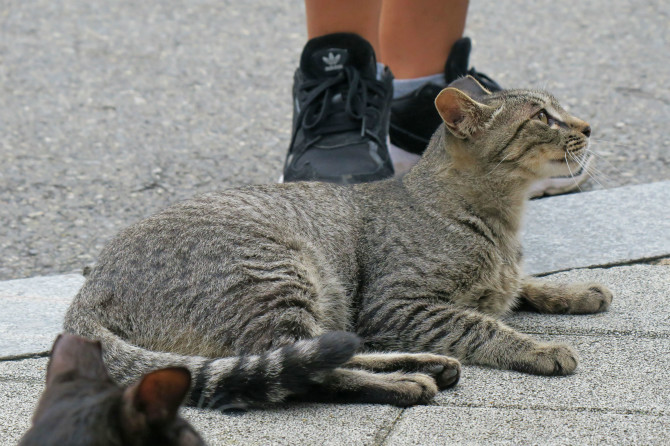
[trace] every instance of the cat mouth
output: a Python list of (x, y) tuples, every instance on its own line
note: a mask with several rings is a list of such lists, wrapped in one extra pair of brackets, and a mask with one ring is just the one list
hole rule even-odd
[(569, 150), (565, 150), (562, 157), (558, 158), (554, 158), (549, 161), (555, 163), (560, 163), (565, 164), (566, 162), (570, 163), (571, 162), (575, 164), (579, 164), (579, 160), (584, 156), (586, 145), (576, 149)]

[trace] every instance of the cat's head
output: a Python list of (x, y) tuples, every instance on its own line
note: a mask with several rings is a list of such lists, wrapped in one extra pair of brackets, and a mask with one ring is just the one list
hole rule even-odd
[(508, 175), (532, 180), (550, 176), (570, 175), (579, 170), (585, 159), (591, 130), (588, 124), (565, 111), (551, 94), (538, 90), (505, 90), (493, 93), (489, 92), (472, 77), (468, 76), (453, 82), (436, 97), (435, 105), (444, 122), (446, 127), (457, 143), (448, 145), (452, 158), (466, 166), (468, 162), (476, 164), (485, 174), (495, 169), (496, 175)]
[(176, 413), (189, 389), (191, 378), (187, 368), (168, 368), (149, 373), (132, 386), (122, 389), (112, 382), (104, 366), (100, 343), (65, 333), (56, 339), (47, 369), (46, 386), (33, 417), (33, 425), (20, 442), (20, 446), (39, 445), (96, 445), (103, 446), (130, 445), (199, 446), (205, 444), (191, 426)]

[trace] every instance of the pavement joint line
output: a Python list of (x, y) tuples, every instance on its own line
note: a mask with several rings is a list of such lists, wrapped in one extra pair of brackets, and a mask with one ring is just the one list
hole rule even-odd
[(398, 412), (395, 418), (389, 423), (384, 424), (378, 431), (373, 439), (372, 446), (383, 446), (387, 444), (388, 440), (396, 425), (406, 410), (406, 408), (401, 408)]
[(533, 331), (523, 330), (523, 328), (512, 324), (506, 324), (526, 334), (539, 335), (555, 335), (577, 337), (587, 337), (598, 338), (604, 336), (618, 338), (622, 336), (646, 339), (666, 339), (670, 338), (670, 334), (649, 332), (619, 331), (604, 331), (600, 332), (596, 331), (591, 333), (554, 330), (540, 331)]
[(489, 404), (491, 405), (465, 404), (460, 404), (456, 403), (447, 405), (430, 405), (433, 407), (441, 407), (445, 408), (456, 407), (483, 409), (510, 409), (515, 410), (538, 411), (569, 412), (585, 412), (605, 414), (634, 415), (640, 415), (658, 417), (670, 417), (670, 413), (661, 411), (634, 409), (622, 409), (580, 406), (572, 408), (568, 408), (540, 405), (531, 405), (527, 406), (519, 405)]
[(652, 262), (670, 257), (667, 253), (655, 256), (636, 259), (623, 262), (616, 262), (600, 264), (578, 267), (555, 270), (533, 274), (531, 275), (534, 277), (545, 277), (556, 274), (566, 272), (582, 270), (599, 269), (609, 269), (622, 266), (645, 265), (653, 265)]
[(27, 353), (18, 355), (14, 355), (4, 356), (0, 357), (0, 362), (14, 361), (28, 359), (37, 359), (50, 356), (50, 351), (43, 351), (41, 352), (31, 353)]
[(45, 379), (20, 378), (16, 378), (10, 377), (9, 378), (5, 377), (6, 378), (0, 378), (0, 383), (16, 383), (29, 384), (34, 385), (45, 384)]

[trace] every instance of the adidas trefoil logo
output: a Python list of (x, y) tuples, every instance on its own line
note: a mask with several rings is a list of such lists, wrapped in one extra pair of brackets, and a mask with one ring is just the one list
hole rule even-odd
[(330, 51), (327, 56), (322, 57), (323, 62), (327, 65), (324, 68), (325, 71), (341, 70), (343, 67), (343, 65), (339, 63), (342, 55), (338, 54), (335, 55)]

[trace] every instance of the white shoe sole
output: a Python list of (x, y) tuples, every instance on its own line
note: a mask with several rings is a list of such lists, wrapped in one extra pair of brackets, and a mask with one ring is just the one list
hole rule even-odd
[(394, 169), (396, 177), (404, 176), (419, 160), (421, 156), (413, 153), (408, 152), (394, 145), (388, 141), (389, 152)]

